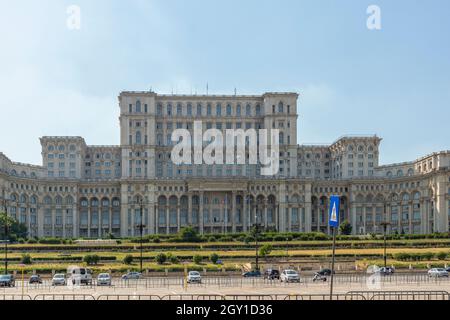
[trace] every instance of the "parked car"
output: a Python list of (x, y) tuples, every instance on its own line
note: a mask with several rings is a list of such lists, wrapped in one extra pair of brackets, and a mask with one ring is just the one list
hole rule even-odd
[(122, 275), (122, 280), (135, 280), (140, 279), (142, 278), (142, 274), (138, 272), (129, 272), (129, 273)]
[(447, 267), (445, 270), (450, 273), (450, 267)]
[(55, 274), (52, 279), (52, 286), (65, 285), (66, 285), (66, 279), (65, 274)]
[(38, 275), (32, 275), (29, 280), (29, 284), (42, 284), (43, 282), (40, 276)]
[(200, 273), (197, 271), (190, 271), (188, 274), (187, 278), (187, 282), (190, 283), (201, 283), (202, 281)]
[(394, 268), (390, 267), (382, 267), (380, 268), (375, 272), (383, 275), (390, 275), (394, 274), (395, 270)]
[(15, 287), (15, 280), (13, 275), (6, 274), (8, 275), (0, 275), (0, 287)]
[(100, 286), (111, 286), (112, 282), (111, 276), (107, 273), (102, 273), (98, 275), (97, 280), (97, 285)]
[(78, 267), (74, 266), (75, 267), (69, 267), (67, 270), (68, 277), (72, 284), (75, 285), (75, 284), (79, 285), (83, 284), (87, 285), (91, 285), (92, 283), (92, 272), (90, 269), (82, 267)]
[(253, 271), (249, 271), (242, 274), (242, 276), (246, 278), (253, 277), (261, 277), (261, 272), (259, 270), (255, 270)]
[(443, 268), (433, 268), (428, 271), (429, 278), (430, 277), (437, 277), (435, 278), (448, 277), (450, 273)]
[(264, 278), (270, 280), (280, 279), (280, 274), (279, 270), (273, 269), (267, 269), (264, 274)]
[(300, 282), (300, 277), (298, 273), (294, 270), (292, 270), (288, 269), (283, 271), (280, 276), (280, 281), (283, 282), (289, 283), (290, 282)]

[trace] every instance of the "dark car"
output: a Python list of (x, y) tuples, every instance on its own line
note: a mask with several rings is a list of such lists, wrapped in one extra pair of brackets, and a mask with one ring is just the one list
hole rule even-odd
[(242, 276), (246, 278), (253, 277), (261, 277), (261, 275), (260, 271), (256, 271), (258, 270), (254, 271), (249, 271), (242, 274)]
[(39, 275), (32, 275), (29, 280), (29, 284), (42, 284), (43, 282)]
[(15, 287), (15, 280), (13, 276), (11, 275), (1, 275), (0, 278), (0, 287)]
[(379, 269), (378, 272), (379, 273), (383, 275), (390, 275), (394, 274), (395, 270), (394, 268), (390, 267), (383, 267)]
[(264, 275), (264, 278), (269, 280), (280, 279), (280, 272), (277, 270), (272, 269), (267, 269)]
[[(331, 276), (332, 271), (330, 270), (332, 269), (322, 269), (318, 272), (317, 273), (318, 275), (323, 276)], [(336, 272), (332, 273), (335, 274), (335, 273)]]

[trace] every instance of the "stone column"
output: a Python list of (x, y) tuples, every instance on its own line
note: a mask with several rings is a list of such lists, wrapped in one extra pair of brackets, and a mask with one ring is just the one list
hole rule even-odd
[(166, 209), (165, 207), (166, 213), (166, 234), (169, 234), (170, 232), (170, 224), (169, 209), (169, 205), (166, 205)]
[(88, 200), (88, 226), (87, 224), (88, 232), (88, 238), (92, 237), (91, 236), (91, 209), (92, 211), (91, 207), (91, 203), (89, 199)]
[(247, 205), (248, 198), (247, 200), (247, 195), (245, 192), (243, 195), (243, 205), (242, 209), (243, 211), (241, 215), (242, 222), (243, 228), (243, 232), (247, 232), (247, 220), (248, 222), (247, 216), (248, 212), (247, 211)]
[(180, 232), (181, 219), (180, 210), (181, 205), (178, 202), (177, 209), (177, 231)]
[(312, 223), (311, 218), (312, 220), (311, 202), (310, 201), (306, 201), (308, 202), (305, 202), (305, 232), (311, 232), (312, 230)]
[(204, 214), (203, 209), (204, 209), (203, 205), (204, 199), (204, 193), (202, 192), (200, 192), (199, 199), (199, 228), (200, 234), (204, 235)]
[(231, 213), (232, 227), (232, 233), (235, 233), (236, 231), (236, 196), (237, 196), (235, 191), (232, 191)]
[(192, 195), (190, 192), (188, 195), (188, 215), (187, 219), (188, 219), (187, 223), (192, 226), (193, 225), (193, 221), (192, 206)]
[(150, 203), (152, 204), (149, 204), (148, 215), (148, 224), (147, 229), (149, 230), (149, 234), (155, 234), (155, 207), (154, 203)]
[(268, 202), (267, 198), (264, 202), (264, 224), (267, 229), (268, 226)]

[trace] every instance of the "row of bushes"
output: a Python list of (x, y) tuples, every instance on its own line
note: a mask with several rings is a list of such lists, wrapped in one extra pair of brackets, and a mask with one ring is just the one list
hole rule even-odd
[(392, 256), (395, 260), (402, 261), (429, 261), (434, 259), (441, 260), (445, 260), (450, 257), (450, 254), (446, 252), (433, 253), (429, 252), (424, 252), (426, 253), (401, 253), (393, 254)]

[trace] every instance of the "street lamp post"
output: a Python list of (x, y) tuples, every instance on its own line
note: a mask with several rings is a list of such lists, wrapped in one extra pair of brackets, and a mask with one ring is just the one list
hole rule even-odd
[(140, 234), (140, 273), (143, 273), (143, 230), (145, 227), (144, 223), (143, 222), (143, 206), (144, 208), (143, 199), (141, 198), (139, 199), (140, 211), (140, 224), (136, 226), (139, 228)]
[(4, 214), (4, 234), (5, 240), (4, 238), (5, 252), (5, 256), (4, 265), (5, 270), (4, 274), (8, 274), (8, 225), (7, 220), (8, 222), (7, 206), (7, 202), (5, 198), (3, 201), (3, 205), (5, 209)]
[[(255, 219), (255, 268), (258, 272), (259, 270), (259, 259), (258, 244), (259, 228), (259, 224), (258, 224)], [(256, 219), (256, 216), (255, 217)]]
[(387, 228), (390, 224), (387, 218), (387, 205), (385, 201), (384, 206), (384, 213), (385, 221), (380, 224), (383, 228), (384, 240), (384, 266), (386, 270), (387, 264)]
[(387, 265), (387, 228), (390, 224), (390, 223), (386, 221), (381, 223), (381, 226), (383, 226), (384, 236), (384, 266), (386, 269)]

